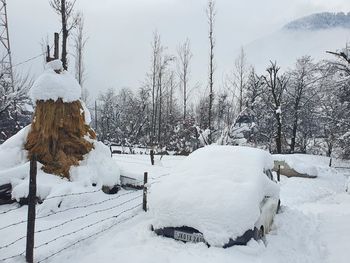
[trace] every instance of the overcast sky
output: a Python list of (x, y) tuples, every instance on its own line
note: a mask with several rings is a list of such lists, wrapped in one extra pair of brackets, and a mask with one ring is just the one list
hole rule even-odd
[[(206, 15), (205, 16), (206, 0), (102, 0), (98, 1), (86, 0), (77, 0), (76, 9), (84, 12), (86, 27), (86, 33), (89, 38), (86, 49), (86, 59), (87, 79), (85, 85), (93, 96), (108, 88), (139, 87), (150, 67), (151, 42), (153, 30), (157, 30), (160, 34), (164, 45), (168, 47), (168, 53), (175, 54), (176, 47), (188, 37), (191, 41), (193, 55), (192, 72), (193, 82), (200, 82), (205, 88), (207, 79), (208, 45)], [(320, 11), (345, 12), (350, 12), (350, 0), (217, 0), (217, 14), (215, 30), (216, 40), (216, 63), (217, 67), (216, 78), (219, 83), (225, 72), (230, 69), (240, 47), (275, 31), (293, 19)], [(8, 11), (13, 58), (15, 64), (41, 53), (41, 43), (48, 35), (52, 41), (53, 32), (60, 32), (58, 16), (52, 11), (47, 0), (8, 0)], [(39, 58), (16, 68), (17, 70), (37, 75), (42, 71), (43, 59)]]

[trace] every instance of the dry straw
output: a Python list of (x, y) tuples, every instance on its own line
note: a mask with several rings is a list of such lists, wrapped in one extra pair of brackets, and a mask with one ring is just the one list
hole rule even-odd
[(56, 101), (50, 100), (45, 101), (41, 100), (37, 101), (33, 120), (30, 131), (27, 138), (25, 149), (28, 150), (28, 159), (35, 153), (38, 159), (43, 165), (43, 170), (48, 173), (55, 174), (64, 177), (69, 178), (69, 170), (72, 165), (78, 165), (85, 155), (93, 149), (93, 144), (87, 140), (85, 136), (88, 136), (91, 140), (96, 138), (95, 133), (85, 122), (84, 112), (80, 101), (76, 101), (67, 103), (62, 101), (62, 98)]

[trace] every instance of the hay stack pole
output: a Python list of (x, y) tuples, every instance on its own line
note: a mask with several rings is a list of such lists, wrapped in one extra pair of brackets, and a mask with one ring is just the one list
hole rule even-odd
[[(42, 170), (46, 172), (64, 177), (69, 178), (69, 170), (72, 165), (79, 165), (79, 161), (83, 159), (83, 156), (93, 149), (93, 145), (88, 139), (95, 139), (96, 135), (89, 125), (85, 121), (85, 111), (78, 97), (75, 101), (66, 101), (63, 96), (56, 99), (35, 99), (36, 108), (30, 130), (25, 147), (28, 152), (29, 160), (33, 154), (36, 154), (39, 162), (43, 164)], [(58, 51), (58, 35), (55, 34), (55, 58), (50, 58), (49, 49), (48, 50), (47, 62), (57, 65)], [(60, 77), (52, 76), (59, 81), (61, 76), (66, 78), (68, 73), (56, 66), (51, 67), (51, 76), (55, 74), (60, 74)]]

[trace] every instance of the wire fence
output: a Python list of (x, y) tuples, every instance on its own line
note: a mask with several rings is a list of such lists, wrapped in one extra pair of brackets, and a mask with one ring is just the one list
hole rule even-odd
[(17, 210), (23, 207), (21, 206), (17, 206), (19, 207), (12, 208), (5, 211), (0, 212), (0, 215), (9, 213), (9, 212)]
[[(58, 211), (53, 211), (48, 214), (36, 217), (37, 220), (50, 217), (55, 215), (74, 210), (94, 207), (94, 210), (86, 213), (63, 221), (49, 227), (39, 229), (35, 231), (35, 235), (46, 232), (50, 233), (50, 231), (59, 229), (66, 224), (90, 217), (90, 216), (113, 210), (114, 209), (126, 207), (122, 211), (118, 211), (117, 214), (107, 216), (71, 231), (55, 237), (38, 245), (34, 246), (35, 250), (44, 247), (57, 241), (63, 239), (70, 237), (74, 237), (76, 234), (110, 221), (117, 220), (109, 226), (98, 231), (95, 231), (89, 235), (79, 239), (47, 256), (39, 260), (38, 263), (45, 261), (81, 242), (87, 239), (98, 235), (121, 223), (126, 221), (136, 216), (137, 214), (118, 220), (121, 216), (138, 208), (140, 208), (144, 204), (136, 201), (142, 199), (143, 194), (137, 194), (139, 190), (130, 190), (128, 191), (106, 199), (88, 204), (72, 206)], [(95, 191), (90, 191), (75, 193), (69, 193), (50, 197), (45, 199), (44, 202), (51, 199), (85, 195), (101, 192), (101, 190), (93, 190)], [(143, 180), (134, 181), (137, 183), (141, 183), (147, 188), (152, 185), (160, 182), (160, 178), (170, 175), (170, 173), (165, 173), (157, 176), (151, 177), (150, 176), (151, 182), (144, 185)], [(10, 248), (27, 237), (24, 235), (4, 245), (0, 246), (0, 251)], [(0, 258), (0, 262), (7, 261), (15, 258), (25, 256), (25, 251), (22, 252), (2, 258)], [(22, 224), (27, 222), (27, 220), (22, 220), (1, 227), (0, 230), (4, 230), (11, 227)], [(100, 208), (100, 206), (119, 199), (134, 194), (134, 196), (113, 204), (106, 207)], [(1, 214), (6, 214), (21, 208), (22, 207), (15, 207), (0, 213)], [(137, 202), (137, 204), (133, 206), (132, 202)]]
[[(121, 220), (105, 228), (100, 231), (94, 233), (76, 241), (68, 245), (63, 248), (44, 258), (38, 261), (38, 263), (40, 263), (45, 261), (55, 256), (63, 251), (71, 248), (71, 247), (88, 239), (103, 233), (111, 229), (117, 225), (127, 221), (135, 217), (137, 215), (133, 215), (129, 217)], [(137, 207), (142, 205), (143, 204), (139, 204)], [(23, 252), (22, 254), (19, 255), (23, 255)]]
[[(56, 237), (50, 240), (38, 245), (33, 248), (38, 249), (45, 246), (50, 244), (58, 240), (68, 237), (85, 230), (113, 219), (119, 218), (122, 215), (133, 210), (142, 206), (142, 203), (137, 202), (139, 203), (131, 207), (123, 210), (116, 214), (96, 221), (85, 226), (64, 234)], [(139, 194), (115, 205), (100, 209), (95, 210), (80, 216), (69, 219), (62, 222), (53, 226), (45, 228), (35, 231), (35, 234), (37, 234), (53, 230), (71, 222), (88, 217), (88, 216), (111, 210), (116, 208), (121, 207), (127, 204), (140, 199), (143, 196)], [(56, 211), (50, 214), (40, 217), (35, 218), (37, 219), (44, 218), (56, 214), (75, 209), (89, 207), (105, 203), (134, 193), (139, 191), (129, 191), (115, 197), (106, 199), (102, 201), (93, 203), (93, 204), (77, 206), (66, 209), (60, 211)], [(123, 221), (119, 221), (106, 229), (104, 229), (87, 237), (78, 240), (72, 244), (62, 249), (61, 249), (41, 260), (38, 262), (41, 262), (78, 243), (89, 238), (105, 231), (117, 224)], [(7, 244), (0, 246), (0, 250), (8, 248), (14, 245), (20, 241), (25, 239), (27, 236), (22, 236)], [(25, 250), (23, 252), (3, 258), (0, 258), (0, 262), (1, 262), (16, 258), (25, 255)], [(3, 227), (0, 230), (19, 224), (27, 221), (22, 219), (22, 221)], [(127, 217), (124, 221), (129, 219)]]
[[(81, 219), (85, 218), (91, 215), (111, 210), (112, 209), (119, 207), (137, 199), (141, 197), (143, 195), (139, 195), (135, 197), (114, 206), (94, 211), (81, 216), (76, 217), (65, 221), (57, 225), (51, 227), (45, 228), (35, 231), (35, 235), (40, 233), (49, 231), (75, 221)], [(59, 211), (54, 212), (45, 216), (37, 217), (36, 218), (36, 219), (40, 219), (48, 217), (53, 215), (56, 214), (75, 209), (83, 207), (89, 207), (93, 205), (88, 205), (87, 205), (85, 206), (79, 206)], [(1, 246), (0, 245), (0, 250), (7, 248), (22, 240), (26, 238), (26, 236), (23, 236), (5, 245)], [(136, 191), (131, 191), (127, 193), (125, 193), (114, 198), (112, 198), (93, 204), (94, 205), (97, 204), (102, 204), (109, 201), (114, 200), (126, 195), (131, 194)], [(7, 227), (1, 228), (3, 229), (26, 222), (26, 220), (25, 220), (9, 225)]]

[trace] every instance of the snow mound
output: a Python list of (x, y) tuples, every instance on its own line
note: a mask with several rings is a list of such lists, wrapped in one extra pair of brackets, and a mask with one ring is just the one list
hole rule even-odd
[(75, 78), (67, 71), (62, 71), (59, 75), (54, 71), (62, 69), (62, 62), (59, 60), (55, 60), (46, 64), (45, 70), (38, 78), (34, 83), (32, 87), (29, 92), (29, 95), (34, 104), (38, 100), (50, 100), (50, 99), (55, 101), (60, 98), (65, 102), (72, 102), (80, 99), (81, 95), (81, 88), (79, 84)]
[(115, 161), (112, 159), (109, 148), (101, 142), (96, 141), (92, 141), (94, 145), (94, 149), (85, 156), (83, 161), (81, 161), (79, 166), (72, 166), (70, 170), (70, 177), (72, 181), (78, 181), (82, 182), (87, 186), (94, 184), (96, 184), (101, 187), (104, 186), (113, 186), (120, 183), (120, 171)]
[[(102, 143), (95, 140), (89, 140), (94, 144), (94, 149), (89, 152), (80, 163), (80, 165), (71, 167), (70, 176), (71, 182), (54, 175), (45, 173), (40, 168), (43, 166), (38, 162), (37, 183), (37, 196), (44, 200), (64, 184), (64, 192), (75, 192), (79, 188), (89, 188), (93, 187), (99, 189), (103, 186), (112, 186), (120, 184), (120, 171), (115, 161), (111, 158), (109, 148)], [(27, 197), (28, 193), (29, 175), (29, 162), (27, 159), (27, 152), (24, 148), (28, 132), (30, 129), (30, 124), (13, 136), (0, 146), (0, 185), (11, 183), (12, 187), (12, 198), (18, 200)]]
[[(0, 175), (2, 170), (16, 166), (22, 164), (26, 163), (27, 157), (27, 153), (24, 149), (24, 145), (31, 126), (30, 124), (19, 131), (16, 135), (11, 137), (2, 144), (0, 146)], [(0, 176), (0, 185), (1, 183), (1, 174)]]
[(301, 154), (288, 154), (284, 155), (280, 154), (275, 154), (277, 155), (273, 155), (273, 159), (277, 161), (284, 161), (293, 169), (297, 172), (301, 174), (306, 174), (310, 176), (316, 176), (319, 174), (319, 170), (322, 169), (329, 168), (329, 157), (315, 155)]
[(216, 246), (222, 246), (228, 242), (230, 238), (235, 239), (249, 229), (253, 229), (255, 224), (259, 217), (260, 213), (259, 205), (265, 196), (279, 197), (279, 186), (273, 182), (263, 173), (264, 169), (271, 169), (273, 165), (273, 160), (270, 154), (262, 150), (247, 147), (229, 146), (207, 146), (192, 153), (168, 176), (163, 178), (161, 182), (151, 186), (149, 199), (150, 211), (154, 219), (153, 224), (155, 228), (188, 226), (196, 229), (203, 233), (204, 237), (209, 244)]

